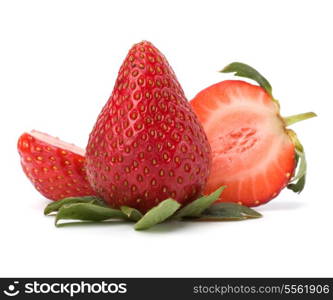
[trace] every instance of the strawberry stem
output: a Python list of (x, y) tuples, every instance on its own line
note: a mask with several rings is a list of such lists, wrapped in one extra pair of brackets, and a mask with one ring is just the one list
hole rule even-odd
[(318, 116), (315, 113), (311, 112), (306, 112), (308, 113), (304, 113), (290, 116), (286, 117), (283, 118), (284, 121), (287, 127), (293, 124), (310, 118)]

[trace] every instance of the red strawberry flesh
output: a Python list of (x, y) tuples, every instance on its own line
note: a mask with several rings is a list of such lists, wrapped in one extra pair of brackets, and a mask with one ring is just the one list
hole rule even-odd
[(38, 131), (34, 131), (20, 135), (18, 142), (18, 150), (21, 157), (21, 163), (23, 170), (29, 179), (38, 191), (47, 198), (55, 201), (67, 197), (95, 195), (88, 182), (86, 176), (84, 164), (85, 159), (84, 157), (85, 151), (77, 146), (64, 142), (59, 139)]
[(284, 121), (280, 116), (278, 106), (266, 92), (263, 88), (243, 81), (231, 80), (215, 84), (200, 92), (190, 103), (202, 123), (212, 148), (213, 158), (211, 173), (204, 193), (210, 193), (223, 184), (227, 186), (221, 197), (220, 201), (231, 202), (236, 202), (250, 206), (255, 206), (266, 202), (277, 196), (282, 189), (287, 185), (295, 170), (295, 148), (293, 143), (286, 132)]

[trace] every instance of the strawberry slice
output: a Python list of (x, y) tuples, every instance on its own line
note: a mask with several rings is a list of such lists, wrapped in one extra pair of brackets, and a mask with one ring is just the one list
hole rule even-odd
[(18, 140), (18, 150), (21, 157), (21, 163), (23, 170), (37, 190), (47, 198), (53, 200), (59, 200), (66, 197), (79, 196), (95, 195), (88, 182), (86, 176), (84, 165), (85, 157), (84, 159), (85, 151), (77, 146), (67, 143), (44, 133), (36, 131), (29, 133), (23, 133)]
[[(205, 192), (210, 193), (223, 184), (227, 186), (220, 201), (229, 202), (235, 202), (249, 206), (255, 206), (265, 203), (278, 195), (283, 188), (287, 186), (297, 192), (303, 190), (305, 179), (305, 160), (303, 148), (299, 142), (295, 133), (285, 127), (295, 122), (315, 116), (315, 113), (307, 113), (283, 119), (280, 115), (279, 104), (271, 95), (271, 87), (267, 80), (255, 70), (247, 65), (239, 63), (233, 63), (224, 69), (223, 72), (237, 72), (236, 75), (256, 80), (261, 86), (254, 85), (243, 81), (235, 80), (224, 81), (213, 85), (200, 92), (191, 102), (192, 106), (203, 126), (212, 148), (213, 162), (212, 168)], [(294, 176), (297, 161), (301, 161), (300, 173)]]

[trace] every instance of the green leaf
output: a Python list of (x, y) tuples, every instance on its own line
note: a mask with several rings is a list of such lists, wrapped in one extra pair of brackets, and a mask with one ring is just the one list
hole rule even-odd
[(174, 217), (176, 218), (191, 217), (196, 217), (200, 216), (202, 212), (212, 205), (216, 200), (218, 200), (222, 192), (225, 188), (225, 186), (222, 186), (214, 192), (207, 196), (204, 196), (195, 200), (184, 207), (176, 213)]
[(50, 214), (50, 213), (58, 211), (62, 206), (70, 204), (79, 203), (93, 203), (93, 204), (105, 206), (103, 200), (95, 196), (86, 196), (84, 197), (71, 197), (65, 198), (61, 200), (53, 202), (47, 205), (44, 211), (45, 216)]
[(246, 64), (238, 62), (234, 62), (228, 65), (222, 70), (219, 72), (227, 73), (231, 73), (229, 72), (235, 73), (236, 77), (237, 76), (248, 78), (253, 80), (257, 82), (260, 86), (266, 90), (269, 95), (273, 98), (272, 93), (272, 88), (270, 84), (267, 79), (263, 76), (256, 70), (250, 66)]
[(107, 220), (112, 218), (121, 219), (127, 219), (127, 217), (124, 213), (119, 210), (110, 208), (105, 206), (102, 206), (90, 203), (75, 203), (73, 204), (65, 205), (60, 208), (56, 217), (55, 222), (56, 226), (59, 220), (68, 219), (72, 220), (93, 221), (102, 221)]
[(155, 225), (164, 221), (174, 214), (179, 208), (180, 204), (176, 201), (170, 198), (163, 201), (158, 205), (154, 207), (150, 210), (135, 224), (134, 228), (137, 230), (142, 230), (147, 229)]
[(246, 206), (241, 205), (236, 203), (230, 203), (224, 202), (222, 203), (218, 203), (214, 204), (203, 212), (203, 214), (197, 219), (193, 219), (196, 221), (217, 221), (238, 220), (243, 220), (251, 218), (258, 218), (263, 216), (256, 211)]
[(286, 187), (296, 193), (301, 193), (303, 190), (305, 185), (306, 177), (307, 166), (305, 154), (304, 149), (298, 138), (296, 134), (293, 130), (287, 129), (287, 133), (293, 142), (295, 146), (295, 153), (296, 167), (297, 171), (294, 176), (293, 176), (289, 182), (291, 182)]
[(120, 208), (121, 210), (128, 218), (129, 219), (136, 222), (140, 220), (143, 216), (140, 211), (137, 210), (137, 209), (126, 206), (121, 206)]

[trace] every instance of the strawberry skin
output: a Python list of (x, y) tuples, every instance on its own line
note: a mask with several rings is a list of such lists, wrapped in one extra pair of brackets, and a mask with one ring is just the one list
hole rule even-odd
[(212, 170), (204, 193), (209, 193), (222, 185), (227, 186), (220, 201), (229, 202), (235, 202), (249, 206), (256, 206), (264, 203), (277, 196), (282, 189), (287, 185), (295, 170), (295, 147), (286, 130), (284, 122), (279, 113), (279, 107), (267, 92), (261, 87), (237, 80), (230, 80), (215, 84), (202, 91), (190, 102), (204, 128), (212, 148)]
[(171, 197), (183, 204), (190, 202), (200, 195), (209, 175), (211, 160), (211, 150), (204, 131), (192, 109), (186, 99), (183, 91), (165, 57), (151, 43), (144, 41), (132, 47), (120, 68), (113, 92), (111, 96), (101, 112), (91, 133), (87, 147), (86, 166), (88, 179), (95, 191), (114, 208), (125, 205), (137, 208), (143, 213), (167, 198)]
[(36, 131), (29, 133), (23, 133), (18, 140), (18, 149), (21, 159), (21, 164), (24, 172), (35, 187), (41, 194), (47, 198), (55, 201), (67, 197), (95, 195), (88, 182), (86, 176), (84, 164), (84, 151), (78, 147), (68, 144), (46, 134)]

